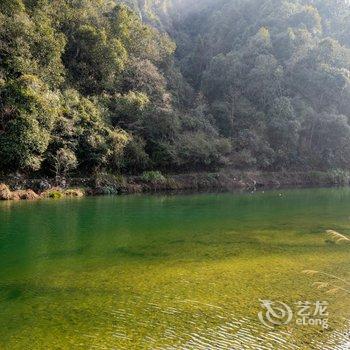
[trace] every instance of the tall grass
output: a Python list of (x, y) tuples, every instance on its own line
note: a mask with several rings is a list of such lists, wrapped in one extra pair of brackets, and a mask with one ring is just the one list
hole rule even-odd
[[(313, 286), (320, 290), (324, 290), (326, 294), (332, 294), (343, 293), (350, 294), (350, 282), (335, 275), (326, 273), (321, 271), (313, 270), (303, 270), (302, 273), (309, 276), (318, 276), (323, 278), (323, 281), (318, 281), (313, 283)], [(326, 233), (332, 241), (333, 241), (337, 244), (350, 244), (350, 238), (336, 231), (332, 230), (327, 230)]]

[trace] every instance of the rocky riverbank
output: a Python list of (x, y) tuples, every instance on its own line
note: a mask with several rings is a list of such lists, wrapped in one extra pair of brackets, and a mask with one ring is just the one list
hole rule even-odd
[(66, 189), (58, 187), (53, 187), (50, 189), (40, 192), (34, 192), (34, 190), (29, 188), (17, 190), (11, 190), (9, 186), (1, 182), (0, 187), (0, 200), (35, 200), (47, 198), (57, 199), (65, 197), (81, 197), (85, 196), (85, 191), (82, 189)]
[(67, 197), (78, 197), (98, 195), (110, 195), (172, 191), (208, 191), (213, 190), (222, 191), (239, 190), (254, 191), (260, 189), (266, 189), (292, 187), (331, 186), (345, 186), (350, 184), (350, 173), (342, 171), (322, 172), (260, 172), (254, 171), (248, 172), (227, 169), (211, 173), (203, 172), (169, 175), (165, 175), (157, 171), (146, 172), (139, 176), (128, 176), (114, 175), (102, 173), (90, 178), (74, 178), (57, 180), (49, 179), (31, 179), (15, 176), (0, 180), (0, 200), (33, 200), (49, 198), (56, 199)]

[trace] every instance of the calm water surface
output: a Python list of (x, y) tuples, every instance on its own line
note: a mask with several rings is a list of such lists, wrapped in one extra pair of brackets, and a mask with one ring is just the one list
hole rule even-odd
[[(315, 282), (338, 283), (329, 277), (320, 275), (310, 276), (300, 273), (306, 269), (322, 271), (350, 282), (350, 245), (331, 244), (324, 233), (325, 229), (334, 229), (350, 235), (350, 189), (313, 189), (246, 194), (215, 194), (87, 198), (75, 200), (10, 203), (0, 203), (0, 349), (46, 349), (181, 349), (205, 350), (214, 349), (350, 349), (349, 340), (350, 300), (346, 291), (334, 294), (318, 288)], [(296, 326), (294, 319), (287, 326), (269, 327), (261, 324), (257, 315), (261, 310), (260, 299), (282, 301), (295, 310), (297, 301), (329, 301), (329, 328)]]

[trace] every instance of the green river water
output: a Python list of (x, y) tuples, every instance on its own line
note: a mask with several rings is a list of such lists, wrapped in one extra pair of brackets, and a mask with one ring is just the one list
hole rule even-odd
[[(83, 349), (148, 349), (152, 350), (267, 349), (350, 349), (349, 334), (350, 245), (332, 243), (324, 232), (331, 228), (345, 234), (350, 234), (350, 189), (305, 189), (272, 191), (250, 194), (227, 193), (221, 194), (170, 195), (110, 197), (13, 203), (0, 202), (0, 350)], [(296, 322), (299, 301), (312, 303), (328, 301), (328, 329), (313, 325), (299, 326)], [(263, 309), (260, 300), (279, 301), (289, 305), (294, 314), (289, 323), (281, 326), (262, 323), (257, 316)], [(302, 270), (313, 270), (328, 274), (304, 274)], [(339, 285), (343, 290), (327, 292)]]

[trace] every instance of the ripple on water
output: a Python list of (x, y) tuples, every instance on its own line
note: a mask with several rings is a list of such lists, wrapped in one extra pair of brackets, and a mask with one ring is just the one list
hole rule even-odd
[[(332, 331), (326, 340), (315, 339), (306, 347), (295, 343), (293, 331), (281, 330), (263, 325), (256, 320), (248, 317), (237, 318), (233, 314), (228, 314), (220, 307), (195, 301), (179, 301), (179, 307), (172, 306), (164, 308), (154, 303), (149, 303), (146, 309), (147, 313), (162, 313), (172, 317), (163, 323), (158, 320), (151, 325), (163, 330), (162, 337), (145, 336), (142, 341), (144, 349), (157, 350), (270, 350), (274, 349), (283, 350), (350, 350), (350, 332)], [(123, 309), (114, 311), (119, 321), (119, 327), (114, 330), (113, 337), (123, 341), (122, 345), (117, 341), (118, 349), (132, 349), (134, 339), (127, 334), (127, 329), (131, 329), (125, 321), (131, 317), (136, 319), (137, 315), (132, 315)], [(194, 315), (188, 323), (188, 327), (191, 331), (186, 330), (182, 321), (182, 312), (180, 308), (181, 303), (190, 303), (199, 307), (199, 313)], [(204, 323), (202, 317), (206, 307), (217, 310), (216, 316), (208, 316)], [(148, 322), (138, 321), (134, 327), (149, 327)], [(161, 344), (158, 343), (161, 337)]]

